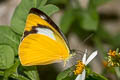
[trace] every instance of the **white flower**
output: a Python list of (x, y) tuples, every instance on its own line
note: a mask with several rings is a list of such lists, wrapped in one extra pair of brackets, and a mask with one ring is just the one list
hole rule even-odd
[[(86, 56), (87, 50), (86, 50), (82, 59), (82, 61), (85, 66), (97, 55), (97, 51), (95, 51), (89, 56), (87, 60), (86, 61)], [(85, 76), (86, 72), (85, 69), (83, 69), (82, 74), (78, 74), (78, 75), (75, 80), (85, 80)]]

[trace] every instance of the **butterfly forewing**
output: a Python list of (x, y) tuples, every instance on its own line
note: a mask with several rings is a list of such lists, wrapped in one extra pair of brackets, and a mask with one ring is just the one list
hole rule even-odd
[(21, 63), (26, 66), (33, 65), (44, 65), (53, 63), (58, 61), (65, 60), (68, 56), (69, 58), (69, 55), (70, 51), (66, 41), (65, 40), (64, 36), (60, 30), (54, 23), (51, 19), (42, 12), (37, 9), (33, 8), (31, 9), (26, 21), (26, 25), (24, 30), (24, 34), (19, 47), (19, 55)]

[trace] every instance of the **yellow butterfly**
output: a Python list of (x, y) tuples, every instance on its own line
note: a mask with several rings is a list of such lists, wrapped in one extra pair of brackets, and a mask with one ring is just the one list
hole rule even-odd
[(30, 11), (26, 21), (26, 25), (24, 30), (24, 34), (20, 44), (19, 47), (18, 51), (20, 60), (22, 65), (26, 66), (37, 65), (45, 65), (58, 62), (59, 61), (66, 61), (70, 56), (70, 51), (71, 53), (69, 46), (68, 48), (68, 43), (66, 39), (61, 31), (57, 26), (46, 14), (39, 10), (35, 8), (32, 8)]

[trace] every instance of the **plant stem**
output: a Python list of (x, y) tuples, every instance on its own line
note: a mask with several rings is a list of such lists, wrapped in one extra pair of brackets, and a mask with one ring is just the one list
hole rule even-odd
[(120, 79), (120, 68), (118, 67), (113, 68), (115, 69), (116, 74), (119, 79)]
[[(10, 77), (15, 79), (22, 80), (30, 80), (25, 77), (21, 75), (13, 74), (11, 74)], [(4, 76), (4, 72), (2, 71), (0, 71), (0, 76)]]

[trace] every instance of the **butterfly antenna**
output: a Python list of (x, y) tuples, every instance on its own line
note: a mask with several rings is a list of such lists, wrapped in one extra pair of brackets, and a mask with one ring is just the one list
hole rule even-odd
[(80, 53), (84, 53), (84, 51), (76, 49), (75, 51), (79, 52)]
[(94, 34), (95, 33), (91, 33), (90, 35), (83, 40), (83, 44), (84, 43), (91, 38)]

